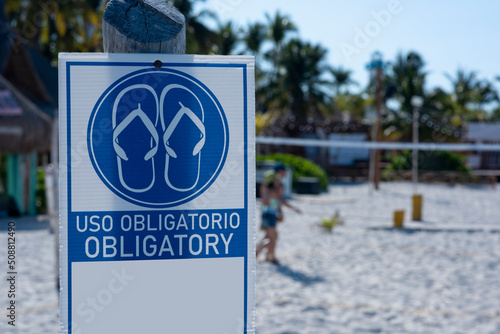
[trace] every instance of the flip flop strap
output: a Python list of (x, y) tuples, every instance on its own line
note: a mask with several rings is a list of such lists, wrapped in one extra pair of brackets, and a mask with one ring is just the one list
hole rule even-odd
[(114, 129), (113, 134), (113, 146), (118, 156), (123, 160), (128, 161), (128, 158), (125, 152), (118, 142), (118, 137), (131, 122), (137, 117), (139, 117), (150, 133), (155, 143), (154, 147), (145, 154), (144, 159), (146, 161), (152, 158), (156, 153), (158, 149), (159, 137), (154, 125), (147, 115), (142, 111), (139, 104), (137, 109), (133, 111)]
[(166, 149), (170, 156), (177, 159), (177, 155), (173, 149), (167, 143), (173, 133), (178, 125), (182, 117), (185, 115), (189, 117), (201, 132), (201, 138), (195, 146), (192, 154), (193, 156), (199, 153), (205, 144), (206, 136), (205, 126), (196, 114), (190, 109), (184, 106), (179, 102), (181, 109), (177, 113), (167, 128), (163, 136), (163, 141)]

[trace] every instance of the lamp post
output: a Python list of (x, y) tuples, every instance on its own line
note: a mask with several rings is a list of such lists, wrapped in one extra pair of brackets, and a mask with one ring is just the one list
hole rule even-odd
[[(412, 199), (413, 201), (413, 210), (412, 219), (418, 221), (422, 220), (422, 195), (417, 194), (418, 174), (418, 149), (414, 148), (412, 152), (412, 180), (413, 192), (414, 194)], [(424, 102), (422, 97), (418, 96), (413, 96), (410, 101), (413, 108), (412, 129), (412, 141), (414, 145), (418, 144), (419, 140), (419, 111), (422, 107)]]

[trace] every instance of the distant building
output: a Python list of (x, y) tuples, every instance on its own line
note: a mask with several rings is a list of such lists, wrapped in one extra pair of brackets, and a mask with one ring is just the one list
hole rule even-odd
[[(329, 166), (353, 166), (357, 162), (368, 162), (370, 155), (370, 150), (367, 148), (353, 148), (337, 147), (333, 147), (329, 149)], [(333, 141), (352, 142), (366, 142), (369, 140), (368, 133), (331, 133), (328, 138)]]
[[(500, 144), (500, 123), (469, 123), (466, 133), (465, 141), (471, 143), (491, 143)], [(490, 151), (484, 151), (480, 152), (474, 152), (468, 156), (467, 161), (468, 166), (473, 169), (496, 170), (500, 170), (500, 152)]]

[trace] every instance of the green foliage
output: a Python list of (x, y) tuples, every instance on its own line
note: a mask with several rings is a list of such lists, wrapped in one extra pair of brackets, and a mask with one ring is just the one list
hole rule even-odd
[(6, 2), (5, 13), (10, 26), (17, 30), (28, 42), (50, 60), (57, 63), (58, 52), (96, 52), (102, 50), (102, 42), (101, 23), (105, 2), (96, 0), (73, 0), (64, 4), (58, 1), (20, 0), (10, 0)]
[(205, 23), (212, 21), (217, 21), (216, 14), (209, 10), (198, 10), (198, 6), (206, 0), (168, 0), (167, 3), (176, 8), (185, 16), (186, 24), (186, 54), (209, 54), (213, 52), (219, 38), (223, 38), (214, 31)]
[(320, 108), (326, 101), (330, 100), (330, 96), (326, 91), (326, 83), (322, 76), (328, 67), (325, 62), (326, 58), (327, 50), (320, 45), (315, 45), (309, 42), (305, 42), (297, 38), (293, 38), (283, 48), (278, 60), (280, 75), (276, 79), (274, 83), (278, 89), (282, 93), (279, 97), (281, 107), (290, 110), (300, 123), (304, 123), (308, 117), (318, 113)]
[(329, 232), (332, 232), (336, 226), (341, 225), (345, 224), (344, 223), (343, 219), (340, 217), (338, 212), (336, 212), (335, 215), (330, 218), (321, 218), (321, 221), (319, 225), (324, 229)]
[(1, 155), (0, 153), (0, 192), (5, 191), (6, 187), (6, 181), (7, 183), (6, 176), (6, 165), (7, 155)]
[[(465, 165), (465, 156), (446, 151), (441, 151), (429, 152), (419, 151), (419, 170), (434, 171), (445, 171), (468, 172), (471, 170)], [(412, 153), (410, 150), (406, 150), (392, 158), (392, 163), (385, 169), (388, 171), (393, 171), (410, 170), (412, 167)]]
[(489, 121), (496, 122), (500, 122), (500, 106), (498, 107), (490, 113), (489, 120)]
[(45, 173), (43, 169), (39, 168), (37, 171), (37, 178), (36, 199), (36, 203), (37, 213), (39, 214), (48, 212), (47, 211), (47, 204), (45, 188)]
[[(351, 94), (347, 88), (356, 83), (352, 80), (352, 70), (340, 67), (332, 68), (326, 61), (327, 50), (321, 45), (301, 39), (298, 27), (289, 16), (278, 11), (272, 15), (267, 13), (265, 22), (252, 22), (242, 29), (230, 21), (223, 21), (205, 0), (165, 0), (169, 4), (179, 9), (186, 17), (186, 54), (253, 54), (256, 60), (256, 95), (255, 99), (257, 110), (265, 112), (273, 110), (283, 114), (290, 113), (298, 123), (305, 123), (308, 118), (337, 117), (344, 112), (348, 112), (358, 120), (363, 119), (366, 107), (375, 105), (375, 79), (371, 82), (366, 89), (358, 94)], [(443, 142), (458, 141), (461, 129), (470, 121), (500, 121), (500, 95), (493, 81), (483, 80), (475, 73), (459, 69), (454, 76), (449, 76), (453, 91), (449, 92), (439, 88), (429, 92), (426, 83), (428, 72), (425, 68), (424, 57), (414, 51), (399, 53), (393, 61), (385, 65), (382, 87), (385, 99), (393, 103), (386, 105), (387, 114), (382, 124), (386, 141), (411, 141), (412, 96), (420, 96), (425, 100), (420, 112), (420, 141), (429, 140)], [(4, 3), (7, 22), (20, 33), (24, 39), (55, 63), (59, 52), (97, 52), (102, 50), (102, 15), (107, 1), (97, 0), (45, 1), (35, 0), (9, 0)]]
[(290, 154), (278, 153), (267, 155), (261, 155), (256, 157), (256, 161), (270, 161), (281, 162), (286, 165), (291, 167), (293, 170), (293, 181), (300, 177), (317, 177), (320, 181), (321, 189), (326, 190), (329, 183), (329, 180), (325, 170), (316, 164), (309, 160), (301, 157)]

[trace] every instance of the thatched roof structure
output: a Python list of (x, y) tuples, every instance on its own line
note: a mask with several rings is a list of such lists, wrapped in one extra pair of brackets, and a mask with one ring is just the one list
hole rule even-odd
[(12, 30), (7, 24), (3, 10), (4, 0), (0, 0), (0, 153), (10, 152), (15, 153), (26, 153), (36, 151), (45, 152), (50, 150), (52, 119), (57, 115), (57, 69), (51, 66), (49, 62), (39, 53), (27, 44), (18, 33)]
[[(44, 113), (33, 103), (8, 82), (4, 77), (0, 75), (0, 95), (2, 98), (0, 101), (0, 153), (27, 153), (35, 151), (44, 152), (50, 150), (52, 123), (51, 118)], [(9, 105), (7, 108), (5, 101), (8, 100)]]
[(43, 111), (53, 119), (56, 115), (58, 104), (58, 73), (56, 68), (50, 65), (49, 61), (33, 48), (24, 41), (17, 33), (11, 31), (3, 35), (0, 32), (0, 45), (2, 45), (2, 38), (8, 41), (7, 48), (0, 51), (0, 73), (15, 87)]

